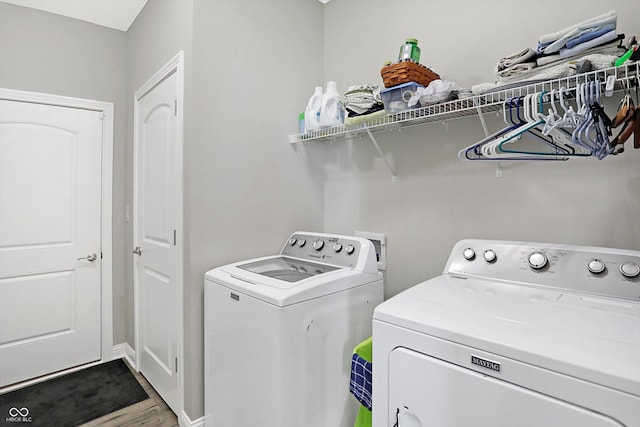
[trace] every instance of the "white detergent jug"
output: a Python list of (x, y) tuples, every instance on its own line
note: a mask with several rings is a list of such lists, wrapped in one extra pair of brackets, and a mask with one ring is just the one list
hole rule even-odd
[(329, 127), (344, 124), (345, 111), (344, 102), (337, 90), (337, 86), (335, 81), (327, 81), (327, 89), (322, 98), (322, 103), (320, 113), (320, 127)]
[(320, 129), (319, 123), (321, 112), (321, 107), (322, 103), (323, 93), (322, 87), (315, 87), (315, 91), (313, 95), (309, 98), (308, 104), (305, 110), (305, 132), (309, 132)]

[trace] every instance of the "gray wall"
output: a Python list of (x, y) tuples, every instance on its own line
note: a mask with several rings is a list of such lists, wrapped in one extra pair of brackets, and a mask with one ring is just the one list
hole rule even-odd
[(0, 51), (2, 58), (0, 69), (0, 87), (4, 88), (46, 93), (114, 103), (113, 178), (113, 289), (114, 344), (125, 342), (129, 326), (125, 323), (124, 310), (127, 304), (124, 260), (122, 254), (125, 249), (124, 207), (125, 169), (125, 148), (126, 36), (124, 32), (94, 25), (85, 22), (27, 8), (0, 2)]
[(297, 150), (288, 144), (287, 135), (297, 132), (297, 115), (303, 109), (314, 85), (322, 81), (322, 4), (315, 0), (274, 0), (266, 9), (260, 0), (238, 2), (233, 0), (217, 1), (195, 0), (194, 12), (193, 75), (194, 97), (192, 97), (190, 135), (186, 151), (188, 203), (185, 211), (189, 225), (189, 264), (187, 274), (186, 346), (190, 353), (190, 383), (186, 392), (188, 413), (194, 416), (203, 415), (203, 275), (209, 269), (230, 262), (278, 252), (289, 234), (299, 229), (320, 231), (323, 227), (322, 152), (317, 146), (307, 150)]
[[(575, 159), (565, 162), (502, 163), (503, 176), (496, 179), (496, 164), (483, 162), (464, 163), (457, 160), (457, 152), (484, 137), (480, 122), (476, 117), (437, 123), (381, 134), (377, 138), (386, 157), (397, 169), (398, 178), (395, 184), (367, 138), (326, 145), (325, 230), (351, 234), (355, 229), (387, 234), (386, 295), (390, 296), (441, 272), (451, 247), (462, 238), (500, 239), (619, 247), (640, 249), (640, 150), (633, 150), (629, 141), (625, 154), (603, 160)], [(340, 91), (355, 83), (382, 83), (379, 73), (383, 62), (397, 59), (398, 49), (406, 37), (417, 37), (422, 51), (422, 63), (433, 67), (442, 77), (466, 86), (493, 80), (493, 69), (498, 59), (526, 47), (535, 47), (539, 35), (556, 31), (584, 19), (617, 9), (619, 31), (633, 36), (640, 26), (640, 20), (635, 1), (577, 1), (559, 2), (544, 0), (535, 3), (491, 0), (480, 3), (471, 0), (439, 3), (437, 8), (425, 1), (334, 0), (325, 5), (325, 80), (337, 80)], [(376, 26), (365, 37), (353, 38), (352, 16)], [(492, 114), (487, 117), (492, 132), (501, 128), (501, 119)], [(620, 95), (616, 95), (615, 100), (606, 107), (614, 115)]]
[[(321, 230), (323, 226), (323, 187), (322, 150), (296, 150), (287, 143), (287, 135), (296, 132), (298, 115), (308, 98), (307, 91), (322, 80), (322, 6), (318, 1), (276, 0), (265, 10), (262, 2), (153, 0), (149, 1), (128, 33), (128, 97), (179, 50), (186, 50), (185, 131), (185, 281), (184, 285), (185, 341), (185, 412), (193, 421), (204, 414), (203, 351), (203, 276), (207, 270), (226, 263), (279, 251), (286, 237), (297, 229)], [(132, 153), (129, 147), (127, 165), (127, 183), (131, 183)], [(130, 320), (127, 341), (133, 344), (133, 324)], [(132, 320), (133, 296), (129, 292), (128, 314)], [(130, 148), (133, 134), (130, 122), (127, 134)], [(131, 187), (127, 190), (127, 201), (131, 203)], [(128, 264), (128, 277), (132, 278), (132, 266)]]

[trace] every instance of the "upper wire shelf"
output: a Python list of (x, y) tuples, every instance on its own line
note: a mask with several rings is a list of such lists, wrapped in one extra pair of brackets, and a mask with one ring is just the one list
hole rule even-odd
[(478, 95), (387, 115), (354, 125), (342, 125), (299, 134), (289, 135), (289, 142), (293, 144), (308, 141), (333, 141), (358, 137), (364, 134), (374, 133), (433, 122), (442, 121), (498, 111), (502, 109), (504, 101), (513, 98), (560, 88), (572, 89), (583, 83), (596, 80), (600, 80), (604, 85), (608, 78), (615, 79), (614, 90), (620, 90), (631, 87), (630, 81), (635, 79), (637, 84), (640, 79), (640, 62), (628, 62), (618, 67), (612, 67), (566, 77), (543, 81), (521, 82), (519, 86), (505, 88)]

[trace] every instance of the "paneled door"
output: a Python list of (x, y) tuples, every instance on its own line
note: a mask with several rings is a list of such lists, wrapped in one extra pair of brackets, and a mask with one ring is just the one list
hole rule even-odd
[(102, 260), (101, 237), (101, 179), (103, 132), (103, 113), (90, 110), (0, 99), (0, 387), (101, 359), (101, 272)]
[(179, 107), (181, 88), (181, 74), (177, 65), (156, 76), (136, 93), (135, 115), (134, 206), (134, 243), (136, 298), (136, 353), (138, 368), (174, 412), (180, 414), (179, 347), (181, 329), (182, 273), (180, 265), (181, 247), (178, 240), (182, 212), (181, 191), (182, 131)]

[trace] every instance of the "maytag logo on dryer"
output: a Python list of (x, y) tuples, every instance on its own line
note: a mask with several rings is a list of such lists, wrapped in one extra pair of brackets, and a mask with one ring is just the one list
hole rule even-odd
[(477, 356), (471, 355), (471, 363), (478, 366), (498, 372), (501, 372), (501, 364), (498, 362), (496, 362), (481, 358)]

